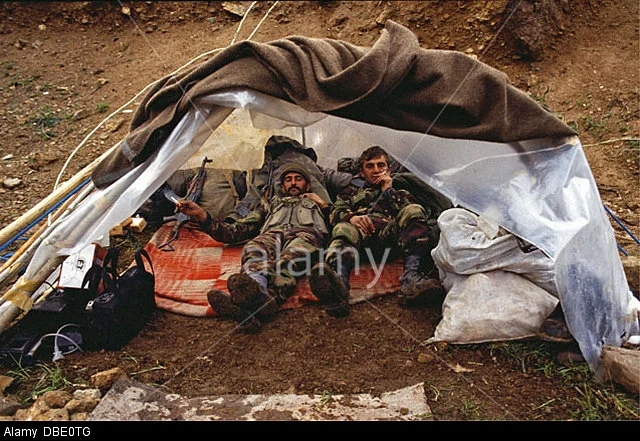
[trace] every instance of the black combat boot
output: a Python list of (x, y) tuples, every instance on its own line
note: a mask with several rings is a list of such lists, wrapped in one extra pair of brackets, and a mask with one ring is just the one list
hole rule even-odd
[(212, 290), (207, 293), (207, 298), (208, 302), (215, 313), (222, 317), (227, 317), (235, 320), (238, 324), (239, 329), (247, 333), (256, 333), (261, 327), (261, 323), (253, 314), (237, 305), (233, 302), (231, 297), (222, 291), (218, 290)]
[(312, 268), (309, 282), (313, 293), (318, 299), (328, 314), (335, 317), (343, 317), (349, 314), (349, 295), (350, 287), (349, 280), (351, 271), (351, 267), (342, 263), (337, 265), (335, 270), (331, 268), (328, 264), (322, 262), (317, 264)]
[(413, 253), (406, 255), (404, 259), (403, 272), (400, 277), (399, 302), (401, 306), (409, 307), (422, 305), (429, 300), (440, 300), (444, 298), (444, 289), (438, 279), (429, 277), (423, 273), (423, 264), (427, 256), (423, 254)]

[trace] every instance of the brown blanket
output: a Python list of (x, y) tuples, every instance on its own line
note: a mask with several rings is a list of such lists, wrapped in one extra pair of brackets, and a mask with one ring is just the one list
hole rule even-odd
[(521, 91), (509, 84), (505, 74), (459, 52), (421, 49), (414, 33), (395, 22), (389, 21), (377, 42), (370, 48), (356, 46), (343, 41), (295, 36), (266, 43), (243, 41), (228, 47), (210, 59), (181, 74), (160, 80), (144, 98), (133, 118), (130, 133), (120, 149), (103, 161), (95, 170), (92, 177), (97, 187), (105, 187), (144, 160), (162, 143), (196, 98), (231, 88), (248, 88), (294, 103), (309, 111), (326, 113), (393, 128), (453, 138), (507, 142), (546, 137), (561, 137), (575, 134), (573, 130)]

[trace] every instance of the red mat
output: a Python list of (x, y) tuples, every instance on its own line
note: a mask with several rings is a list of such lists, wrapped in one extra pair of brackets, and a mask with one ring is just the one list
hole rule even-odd
[[(180, 230), (178, 239), (171, 243), (175, 251), (166, 251), (158, 248), (172, 236), (173, 222), (162, 226), (153, 236), (145, 247), (150, 256), (155, 272), (156, 303), (158, 308), (183, 315), (200, 317), (217, 315), (207, 303), (206, 294), (211, 289), (227, 290), (227, 280), (230, 275), (239, 272), (242, 245), (224, 245), (199, 230), (185, 226)], [(398, 280), (402, 270), (402, 260), (387, 263), (377, 281), (376, 273), (370, 265), (362, 265), (359, 271), (353, 271), (351, 278), (351, 304), (397, 291), (399, 284)], [(299, 280), (293, 295), (280, 309), (296, 308), (318, 301), (310, 289), (307, 276)]]

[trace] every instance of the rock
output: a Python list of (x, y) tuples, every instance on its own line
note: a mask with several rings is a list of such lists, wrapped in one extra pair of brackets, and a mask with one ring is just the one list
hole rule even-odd
[(55, 152), (48, 151), (46, 152), (36, 152), (29, 157), (30, 161), (29, 163), (30, 167), (37, 170), (47, 165), (55, 162), (59, 159)]
[(2, 183), (5, 188), (9, 189), (13, 189), (21, 185), (22, 184), (22, 180), (18, 178), (5, 178)]
[(607, 378), (608, 379), (622, 386), (628, 391), (637, 396), (640, 395), (640, 351), (636, 350), (606, 346), (603, 346), (601, 357), (603, 361)]
[(385, 9), (380, 13), (376, 19), (376, 24), (383, 26), (388, 20), (389, 15), (389, 11)]
[(104, 129), (109, 132), (114, 133), (116, 132), (121, 128), (124, 123), (124, 119), (122, 118), (115, 118), (117, 119), (107, 121), (104, 125)]
[(101, 399), (97, 398), (90, 397), (83, 399), (71, 399), (65, 406), (70, 415), (81, 413), (88, 413), (92, 411), (99, 403)]
[(420, 363), (430, 363), (434, 361), (435, 360), (435, 356), (432, 354), (424, 353), (420, 353), (417, 358), (417, 361)]
[(4, 393), (5, 389), (13, 383), (14, 379), (13, 377), (2, 375), (0, 375), (0, 395)]
[(85, 389), (81, 390), (77, 390), (73, 392), (73, 398), (78, 400), (93, 399), (99, 399), (103, 396), (102, 395), (101, 391), (98, 389)]
[(87, 417), (87, 421), (211, 421), (215, 420), (242, 421), (288, 421), (339, 420), (360, 421), (389, 420), (424, 420), (431, 412), (425, 396), (423, 383), (375, 396), (354, 391), (354, 395), (332, 395), (328, 400), (325, 394), (309, 395), (234, 395), (199, 397), (191, 399), (127, 379), (123, 379), (116, 382), (97, 407)]
[(44, 393), (39, 399), (45, 403), (47, 407), (53, 409), (62, 408), (72, 399), (72, 395), (68, 392), (63, 390), (56, 390), (50, 391)]
[(81, 413), (83, 412), (79, 413), (75, 413), (70, 416), (70, 421), (84, 421), (88, 418), (88, 414), (86, 413)]
[(0, 416), (9, 416), (13, 415), (21, 408), (20, 404), (13, 400), (4, 397), (0, 397)]
[(233, 15), (240, 17), (243, 17), (246, 11), (246, 8), (242, 5), (238, 3), (230, 2), (223, 2), (222, 4), (222, 8)]
[(534, 61), (542, 59), (544, 52), (555, 38), (562, 34), (563, 25), (562, 21), (567, 19), (563, 6), (567, 3), (566, 0), (554, 0), (548, 1), (526, 0), (518, 1), (510, 0), (507, 9), (514, 12), (504, 26), (508, 35), (512, 38), (518, 52), (523, 58)]
[(83, 421), (87, 419), (88, 414), (96, 408), (100, 402), (102, 395), (99, 389), (86, 389), (84, 390), (77, 390), (72, 393), (61, 390), (49, 391), (45, 393), (40, 397), (27, 409), (21, 409), (19, 403), (12, 403), (7, 399), (5, 408), (0, 400), (0, 417), (13, 415), (12, 421)]
[(28, 409), (20, 409), (15, 413), (14, 418), (15, 420), (28, 421), (42, 421), (46, 420), (46, 413), (50, 410), (44, 401), (38, 398)]
[(622, 256), (621, 260), (623, 265), (629, 287), (634, 294), (636, 298), (640, 298), (640, 258), (636, 256)]
[(112, 369), (105, 371), (100, 372), (91, 376), (91, 380), (94, 387), (98, 389), (103, 393), (107, 390), (111, 388), (114, 383), (119, 379), (128, 376), (121, 368), (117, 367)]
[(85, 109), (79, 109), (73, 114), (72, 118), (75, 120), (81, 120), (89, 116), (89, 112)]
[(63, 408), (59, 409), (51, 409), (44, 413), (40, 415), (40, 417), (36, 420), (43, 421), (69, 421), (69, 413), (67, 409)]

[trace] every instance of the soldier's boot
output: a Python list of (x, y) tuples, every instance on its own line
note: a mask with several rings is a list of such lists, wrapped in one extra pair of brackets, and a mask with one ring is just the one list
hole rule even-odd
[(255, 273), (251, 274), (243, 273), (239, 273), (230, 276), (227, 282), (228, 287), (233, 303), (246, 310), (257, 315), (262, 318), (268, 317), (274, 314), (278, 310), (280, 305), (277, 301), (272, 290), (267, 287), (267, 278), (260, 274)]
[(297, 280), (289, 273), (285, 271), (282, 271), (274, 277), (273, 284), (275, 297), (277, 302), (281, 304), (287, 301), (293, 294), (297, 285)]
[(422, 271), (423, 260), (426, 259), (426, 255), (416, 254), (409, 254), (404, 257), (403, 272), (399, 278), (400, 285), (399, 294), (399, 305), (406, 307), (411, 307), (423, 305), (431, 300), (442, 300), (445, 294), (444, 289), (438, 279), (426, 276)]
[(336, 265), (336, 271), (327, 264), (321, 261), (312, 268), (309, 281), (311, 289), (329, 315), (336, 317), (343, 317), (349, 315), (349, 296), (350, 286), (349, 281), (351, 270), (349, 266), (342, 264)]
[(207, 300), (211, 307), (219, 316), (230, 318), (237, 322), (240, 330), (247, 333), (256, 333), (261, 327), (261, 323), (253, 314), (237, 305), (233, 302), (231, 297), (222, 291), (218, 290), (212, 290), (207, 293)]

